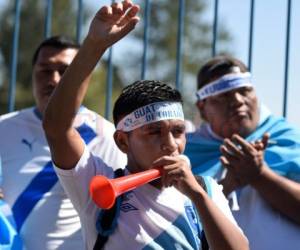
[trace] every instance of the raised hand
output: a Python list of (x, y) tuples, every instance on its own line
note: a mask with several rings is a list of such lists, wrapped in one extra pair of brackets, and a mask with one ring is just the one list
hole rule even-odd
[(228, 169), (229, 174), (233, 176), (232, 180), (235, 180), (235, 187), (242, 186), (247, 184), (251, 184), (251, 182), (258, 178), (262, 171), (265, 166), (264, 159), (264, 150), (267, 145), (269, 137), (267, 134), (263, 136), (262, 140), (259, 140), (252, 143), (248, 142), (238, 135), (234, 134), (231, 139), (225, 139), (223, 144), (220, 148), (222, 155), (220, 159), (223, 166)]
[(106, 48), (110, 46), (119, 40), (131, 31), (135, 26), (139, 20), (137, 14), (140, 9), (138, 5), (134, 5), (130, 0), (126, 0), (121, 3), (114, 3), (110, 6), (105, 6), (100, 9), (95, 16), (90, 26), (88, 34), (88, 38), (93, 41), (100, 44)]

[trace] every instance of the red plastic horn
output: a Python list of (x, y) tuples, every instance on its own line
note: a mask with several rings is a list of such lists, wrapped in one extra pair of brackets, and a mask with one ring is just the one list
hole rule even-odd
[(111, 208), (114, 205), (116, 197), (117, 197), (123, 193), (131, 190), (137, 187), (145, 184), (160, 177), (161, 177), (161, 171), (158, 169), (151, 169), (145, 171), (114, 179), (109, 179), (105, 176), (99, 175), (93, 177), (90, 183), (90, 194), (93, 200), (100, 208), (107, 209)]

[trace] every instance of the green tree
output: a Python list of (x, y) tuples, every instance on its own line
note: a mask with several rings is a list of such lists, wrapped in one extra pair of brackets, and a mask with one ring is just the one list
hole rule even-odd
[[(213, 1), (203, 0), (185, 0), (184, 30), (182, 70), (182, 83), (183, 85), (182, 92), (185, 98), (186, 106), (186, 114), (191, 118), (196, 111), (190, 108), (193, 106), (191, 95), (195, 94), (196, 88), (196, 74), (202, 64), (211, 56), (212, 46), (212, 32), (213, 24), (205, 19), (205, 15), (208, 8), (208, 3), (213, 4)], [(146, 79), (158, 79), (174, 83), (176, 78), (176, 66), (178, 14), (179, 1), (168, 1), (164, 0), (156, 1), (152, 0), (151, 3), (150, 27), (149, 31), (148, 64)], [(143, 38), (143, 25), (145, 4), (146, 0), (136, 0), (141, 6), (141, 22), (137, 27), (137, 32), (134, 32), (134, 36), (132, 44), (128, 49), (129, 56), (121, 56), (125, 60), (120, 60), (123, 65), (126, 65), (122, 72), (126, 77), (129, 82), (136, 79), (140, 78), (141, 66), (142, 50), (137, 48), (141, 48), (139, 44)], [(224, 53), (228, 48), (229, 43), (231, 39), (229, 33), (226, 28), (221, 26), (218, 33), (218, 47), (222, 46), (225, 51), (218, 51), (218, 53)]]
[[(185, 110), (188, 118), (192, 119), (196, 112), (193, 108), (193, 98), (196, 87), (196, 73), (205, 60), (211, 56), (212, 28), (212, 23), (206, 20), (205, 16), (208, 5), (213, 1), (203, 0), (185, 0), (185, 6), (182, 75), (182, 91), (186, 103)], [(163, 80), (169, 82), (175, 82), (176, 70), (177, 29), (178, 1), (151, 0), (151, 18), (149, 31), (148, 64), (146, 78)], [(20, 40), (16, 102), (16, 108), (22, 108), (33, 104), (33, 98), (31, 92), (31, 58), (34, 49), (44, 36), (44, 14), (45, 10), (44, 1), (28, 0), (23, 0), (20, 33)], [(121, 86), (140, 79), (141, 71), (143, 28), (145, 0), (136, 0), (135, 2), (141, 5), (141, 21), (134, 32), (115, 46), (114, 53), (114, 88), (113, 101)], [(53, 1), (53, 11), (52, 34), (64, 33), (70, 35), (75, 35), (77, 1), (73, 0), (59, 1)], [(104, 110), (106, 87), (106, 62), (102, 59), (102, 65), (98, 67), (92, 79), (93, 83), (90, 88), (85, 102), (87, 106), (103, 114)], [(0, 29), (1, 35), (0, 40), (5, 66), (9, 65), (13, 20), (13, 1), (9, 1), (9, 5), (2, 13), (0, 19)], [(0, 93), (0, 113), (7, 112), (7, 100), (8, 78), (6, 74)], [(224, 27), (220, 27), (218, 37), (218, 47), (227, 48), (230, 41), (230, 35)], [(86, 12), (85, 17), (89, 16), (90, 12)]]
[[(21, 13), (18, 56), (15, 110), (34, 105), (34, 100), (32, 95), (31, 76), (32, 69), (31, 60), (35, 49), (44, 37), (45, 9), (46, 1), (26, 0), (22, 0)], [(4, 69), (2, 69), (2, 78), (3, 83), (0, 87), (0, 114), (6, 113), (8, 104), (8, 89), (9, 75), (8, 75), (11, 56), (11, 52), (14, 20), (14, 1), (9, 1), (6, 7), (2, 12), (0, 18), (0, 36), (1, 51), (3, 58)], [(78, 1), (74, 0), (69, 0), (61, 1), (55, 0), (53, 4), (51, 30), (51, 35), (64, 34), (75, 38), (76, 34), (76, 25), (77, 5)], [(103, 69), (106, 65), (105, 60), (101, 67), (97, 67), (95, 73), (92, 78), (92, 85), (88, 93), (85, 103), (90, 108), (98, 112), (103, 114), (104, 110), (106, 73)], [(89, 10), (85, 7), (84, 16), (84, 23), (91, 14)], [(114, 78), (118, 84), (121, 80), (117, 74), (116, 68)], [(120, 91), (120, 85), (116, 84), (114, 91)]]

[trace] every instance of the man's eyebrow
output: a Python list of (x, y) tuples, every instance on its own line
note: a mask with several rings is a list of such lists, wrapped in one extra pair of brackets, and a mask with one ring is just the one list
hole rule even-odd
[(186, 128), (185, 124), (175, 124), (174, 128), (175, 126), (175, 128), (186, 129)]
[(70, 64), (62, 63), (53, 63), (43, 62), (45, 63), (40, 63), (36, 64), (36, 66), (41, 67), (55, 66), (59, 65), (58, 66), (62, 68), (63, 66), (63, 68), (67, 68), (69, 65)]

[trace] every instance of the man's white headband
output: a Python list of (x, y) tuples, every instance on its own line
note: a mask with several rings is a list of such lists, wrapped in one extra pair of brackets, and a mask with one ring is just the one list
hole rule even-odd
[(124, 117), (117, 125), (117, 130), (121, 130), (126, 132), (131, 131), (144, 125), (163, 120), (176, 119), (184, 121), (184, 116), (182, 107), (181, 103), (177, 102), (157, 102), (139, 108)]
[(222, 77), (204, 86), (199, 90), (198, 90), (196, 94), (198, 100), (202, 100), (208, 97), (217, 95), (226, 92), (230, 91), (237, 88), (249, 86), (253, 86), (251, 82), (251, 74), (248, 72), (243, 73), (239, 72), (237, 73), (232, 73), (225, 75)]

